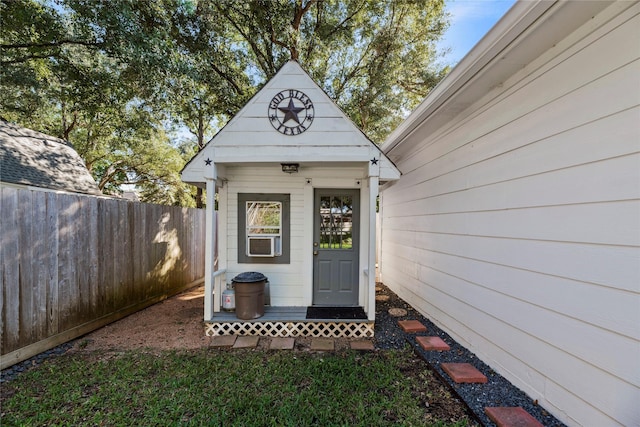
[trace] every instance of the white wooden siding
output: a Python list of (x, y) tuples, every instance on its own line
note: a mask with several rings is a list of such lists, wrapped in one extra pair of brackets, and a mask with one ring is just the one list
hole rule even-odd
[(640, 425), (640, 253), (640, 22), (637, 5), (618, 16), (597, 17), (441, 128), (418, 130), (388, 155), (404, 174), (402, 178), (382, 192), (381, 280), (567, 424), (572, 425)]
[[(212, 168), (205, 168), (205, 159), (209, 159), (218, 167), (228, 164), (265, 163), (276, 163), (286, 162), (299, 163), (306, 167), (312, 164), (318, 165), (322, 163), (329, 167), (336, 163), (348, 168), (350, 163), (359, 163), (366, 172), (368, 161), (374, 158), (379, 161), (379, 177), (384, 180), (393, 180), (399, 178), (399, 172), (389, 160), (355, 125), (312, 80), (295, 61), (290, 61), (251, 99), (189, 163), (182, 172), (182, 176), (185, 181), (201, 185), (206, 174), (210, 172)], [(314, 120), (304, 133), (293, 136), (281, 134), (272, 127), (268, 114), (268, 107), (275, 95), (289, 89), (304, 92), (314, 104)], [(224, 171), (219, 171), (218, 175), (224, 178)]]
[[(365, 172), (363, 167), (304, 167), (296, 174), (286, 174), (281, 171), (280, 164), (254, 165), (227, 167), (226, 174), (228, 188), (227, 269), (227, 280), (230, 281), (235, 275), (245, 271), (258, 271), (269, 277), (271, 302), (275, 306), (303, 306), (310, 305), (311, 290), (306, 288), (312, 284), (309, 275), (312, 271), (307, 263), (311, 246), (307, 242), (307, 234), (312, 232), (312, 208), (305, 203), (305, 188), (307, 179), (311, 179), (314, 187), (358, 188), (357, 182), (364, 180)], [(290, 264), (274, 264), (238, 263), (237, 204), (237, 193), (290, 193), (290, 238)], [(362, 282), (360, 286), (364, 296), (369, 294), (362, 288), (366, 285)], [(361, 210), (368, 212), (367, 206), (361, 202)], [(363, 236), (366, 227), (363, 223)]]

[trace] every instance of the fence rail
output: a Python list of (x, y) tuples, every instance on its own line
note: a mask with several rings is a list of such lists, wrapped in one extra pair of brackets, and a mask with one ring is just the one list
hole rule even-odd
[(2, 292), (0, 296), (2, 369), (56, 345), (74, 338), (163, 299), (195, 284), (204, 277), (205, 214), (203, 210), (137, 203), (107, 198), (0, 187), (0, 265), (2, 269)]

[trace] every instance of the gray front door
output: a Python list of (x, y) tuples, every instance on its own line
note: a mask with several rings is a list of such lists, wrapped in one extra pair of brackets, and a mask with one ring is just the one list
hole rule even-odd
[(316, 189), (314, 200), (314, 243), (313, 304), (319, 306), (358, 306), (359, 258), (359, 223), (360, 207), (359, 190), (347, 189)]

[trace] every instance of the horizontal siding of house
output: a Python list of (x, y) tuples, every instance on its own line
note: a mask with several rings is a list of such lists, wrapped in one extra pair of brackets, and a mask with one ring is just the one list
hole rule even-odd
[(637, 368), (640, 357), (640, 116), (638, 81), (640, 70), (638, 31), (640, 24), (636, 7), (604, 24), (585, 37), (572, 36), (491, 94), (442, 129), (429, 129), (427, 134), (418, 132), (391, 154), (404, 177), (383, 192), (381, 267), (384, 282), (569, 425), (640, 425), (640, 372)]
[[(305, 194), (306, 178), (317, 179), (335, 179), (343, 181), (342, 188), (353, 187), (356, 179), (362, 179), (364, 167), (305, 168), (296, 174), (283, 173), (279, 164), (271, 165), (254, 165), (246, 167), (227, 167), (225, 179), (228, 179), (227, 254), (228, 265), (227, 280), (229, 281), (239, 272), (256, 270), (266, 275), (270, 282), (271, 305), (284, 306), (302, 306), (311, 303), (305, 299), (311, 293), (303, 286), (308, 279), (304, 276), (309, 273), (311, 267), (305, 264), (305, 233), (312, 228), (312, 216), (308, 214), (310, 208), (305, 205)], [(290, 237), (290, 264), (239, 264), (237, 254), (238, 246), (237, 193), (289, 193), (291, 197), (290, 202)]]

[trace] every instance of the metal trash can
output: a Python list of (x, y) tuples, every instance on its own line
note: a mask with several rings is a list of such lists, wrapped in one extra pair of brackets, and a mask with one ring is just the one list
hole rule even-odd
[(235, 304), (236, 318), (244, 320), (250, 320), (264, 316), (264, 297), (265, 285), (268, 279), (262, 273), (256, 272), (245, 272), (239, 274), (232, 279), (235, 291)]

